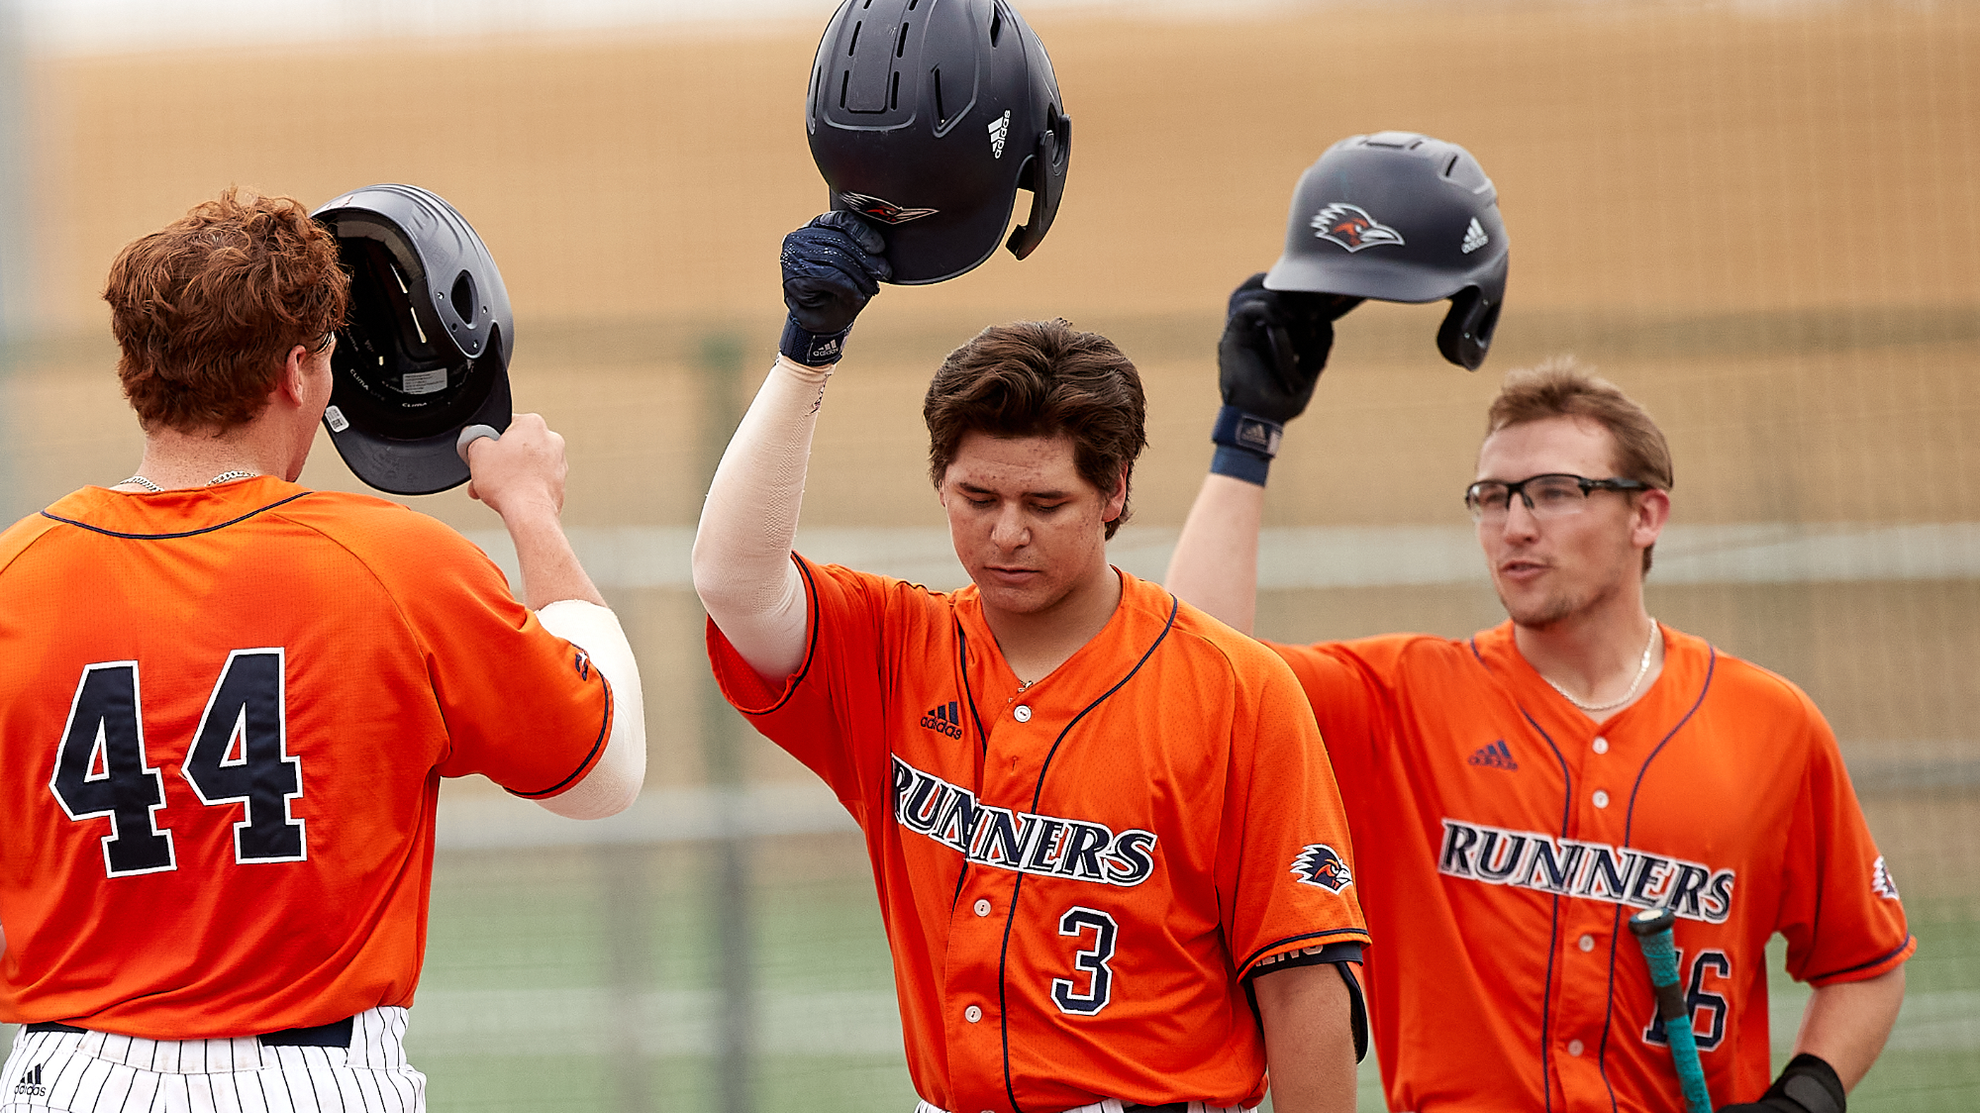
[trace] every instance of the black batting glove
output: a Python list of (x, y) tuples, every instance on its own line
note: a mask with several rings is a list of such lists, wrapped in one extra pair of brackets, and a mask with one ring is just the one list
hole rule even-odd
[(850, 211), (831, 211), (785, 237), (780, 257), (785, 302), (790, 314), (780, 345), (781, 354), (808, 367), (836, 363), (855, 318), (879, 289), (878, 283), (891, 277), (891, 266), (883, 256), (885, 241), (879, 232)]
[(1717, 1113), (1844, 1113), (1846, 1106), (1845, 1090), (1837, 1074), (1827, 1062), (1814, 1055), (1802, 1053), (1791, 1060), (1759, 1101), (1721, 1106)]
[(1224, 404), (1212, 433), (1218, 447), (1211, 471), (1263, 485), (1270, 461), (1276, 454), (1285, 422), (1301, 414), (1310, 401), (1332, 345), (1333, 321), (1360, 303), (1361, 299), (1326, 294), (1265, 289), (1263, 272), (1246, 279), (1231, 295), (1225, 328), (1218, 347), (1220, 386)]

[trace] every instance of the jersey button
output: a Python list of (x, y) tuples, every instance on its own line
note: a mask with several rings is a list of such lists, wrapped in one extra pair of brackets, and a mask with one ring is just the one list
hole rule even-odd
[(1013, 711), (1013, 715), (1016, 720), (1021, 723), (1028, 723), (1032, 717), (1032, 709), (1027, 705), (1017, 705)]
[(1609, 749), (1609, 744), (1606, 738), (1598, 736), (1592, 741), (1592, 748), (1596, 754), (1606, 754)]
[(1591, 952), (1595, 946), (1595, 938), (1590, 934), (1583, 934), (1578, 941), (1579, 949), (1584, 952)]
[(974, 1024), (979, 1022), (982, 1018), (983, 1013), (981, 1007), (974, 1005), (970, 1005), (964, 1011), (964, 1016), (967, 1022)]
[(987, 917), (992, 910), (991, 902), (986, 899), (979, 899), (974, 903), (973, 910), (978, 917)]
[(1596, 808), (1606, 808), (1610, 802), (1609, 794), (1604, 790), (1596, 790), (1592, 796), (1592, 802)]
[(1578, 1057), (1582, 1055), (1585, 1049), (1582, 1041), (1578, 1039), (1570, 1041), (1567, 1045), (1567, 1050), (1570, 1055)]

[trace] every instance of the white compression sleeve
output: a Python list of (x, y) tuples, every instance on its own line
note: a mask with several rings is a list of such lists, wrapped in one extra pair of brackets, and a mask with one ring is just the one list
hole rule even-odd
[(596, 819), (616, 814), (630, 805), (640, 792), (646, 765), (646, 749), (643, 699), (637, 663), (618, 619), (610, 609), (583, 600), (569, 599), (551, 603), (537, 611), (538, 622), (547, 630), (581, 648), (612, 689), (613, 701), (613, 725), (606, 749), (590, 772), (573, 787), (558, 795), (535, 801), (548, 810), (573, 819)]
[(807, 605), (802, 580), (791, 558), (816, 417), (831, 368), (804, 367), (780, 355), (730, 442), (714, 476), (700, 521), (693, 553), (693, 579), (705, 609), (739, 655), (767, 680), (780, 683), (803, 662)]

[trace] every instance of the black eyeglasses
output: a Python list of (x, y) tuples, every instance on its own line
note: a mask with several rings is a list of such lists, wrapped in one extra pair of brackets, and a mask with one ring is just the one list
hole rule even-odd
[(1475, 521), (1500, 521), (1508, 514), (1511, 497), (1517, 493), (1526, 508), (1539, 520), (1581, 513), (1591, 493), (1598, 490), (1631, 491), (1651, 489), (1649, 484), (1626, 478), (1591, 479), (1567, 473), (1547, 473), (1510, 483), (1494, 480), (1483, 480), (1469, 485), (1464, 496), (1465, 505)]

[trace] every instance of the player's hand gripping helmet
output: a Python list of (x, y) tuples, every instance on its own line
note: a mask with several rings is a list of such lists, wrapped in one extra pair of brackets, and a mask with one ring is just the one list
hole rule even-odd
[(340, 454), (355, 475), (369, 486), (395, 494), (431, 494), (468, 480), (470, 471), (456, 448), (456, 436), (470, 423), (506, 429), (512, 417), (507, 368), (514, 342), (511, 309), (504, 284), (488, 249), (465, 219), (440, 197), (414, 186), (382, 183), (344, 194), (312, 214), (337, 237), (342, 263), (352, 276), (350, 313), (332, 357), (333, 394), (323, 419)]
[(830, 190), (831, 207), (858, 212), (883, 229), (894, 284), (927, 284), (956, 277), (987, 260), (1003, 237), (1020, 187), (1033, 195), (1028, 219), (1010, 235), (1007, 247), (1022, 260), (1043, 240), (1058, 208), (1069, 164), (1070, 130), (1050, 61), (1037, 37), (1005, 0), (845, 0), (824, 32), (812, 70), (806, 120), (812, 154)]
[(1437, 335), (1438, 348), (1448, 361), (1474, 371), (1483, 363), (1500, 315), (1508, 269), (1508, 243), (1492, 183), (1471, 154), (1455, 144), (1412, 133), (1384, 132), (1336, 142), (1301, 178), (1293, 196), (1284, 253), (1264, 279), (1268, 289), (1318, 292), (1411, 303), (1451, 298), (1452, 305)]

